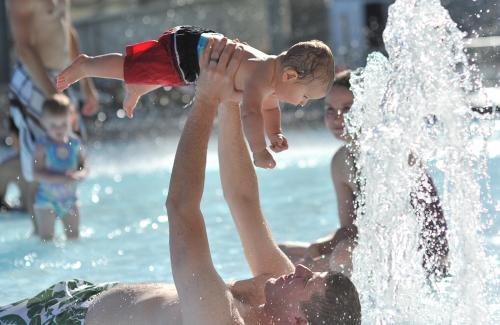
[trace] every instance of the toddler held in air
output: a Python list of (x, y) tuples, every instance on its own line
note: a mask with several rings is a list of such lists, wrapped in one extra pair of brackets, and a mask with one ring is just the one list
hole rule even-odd
[[(321, 41), (314, 40), (295, 44), (286, 51), (278, 55), (268, 55), (248, 45), (239, 43), (238, 47), (243, 53), (243, 59), (234, 79), (234, 88), (241, 93), (240, 102), (244, 132), (252, 153), (255, 166), (266, 168), (274, 168), (275, 162), (267, 148), (265, 133), (271, 144), (270, 149), (277, 152), (288, 149), (288, 142), (281, 130), (281, 114), (279, 106), (280, 100), (296, 106), (305, 106), (309, 100), (323, 98), (333, 83), (334, 73), (334, 64), (333, 55), (329, 47)], [(165, 31), (158, 40), (152, 40), (128, 46), (125, 55), (114, 53), (93, 57), (81, 55), (57, 77), (57, 87), (60, 92), (82, 78), (95, 77), (124, 80), (127, 93), (123, 106), (129, 117), (133, 116), (133, 111), (140, 97), (146, 93), (162, 86), (182, 86), (192, 84), (196, 81), (199, 71), (198, 58), (206, 45), (211, 46), (214, 38), (223, 38), (224, 36), (209, 30), (191, 26), (178, 26)], [(217, 62), (217, 56), (210, 59)]]

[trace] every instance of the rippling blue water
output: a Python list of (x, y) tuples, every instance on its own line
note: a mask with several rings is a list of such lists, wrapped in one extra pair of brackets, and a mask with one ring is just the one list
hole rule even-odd
[[(172, 281), (168, 249), (168, 224), (164, 204), (177, 139), (151, 141), (138, 140), (131, 144), (115, 145), (105, 145), (91, 149), (89, 153), (93, 175), (80, 185), (82, 225), (82, 239), (73, 243), (59, 240), (52, 244), (43, 245), (36, 239), (30, 237), (31, 224), (25, 215), (0, 214), (0, 305), (33, 295), (42, 289), (62, 279), (80, 278), (96, 282), (111, 281), (127, 282)], [(272, 171), (259, 171), (262, 206), (277, 241), (293, 240), (310, 241), (327, 234), (338, 226), (336, 214), (336, 201), (330, 177), (329, 164), (331, 156), (339, 145), (326, 131), (309, 131), (290, 134), (290, 150), (277, 156), (278, 168)], [(215, 140), (211, 142), (202, 210), (205, 216), (213, 259), (217, 269), (226, 280), (250, 276), (231, 217), (223, 199), (217, 168)], [(489, 167), (493, 200), (488, 206), (494, 223), (486, 232), (488, 251), (498, 258), (500, 243), (500, 222), (494, 218), (500, 214), (500, 128), (497, 127), (496, 137), (490, 142), (490, 156)], [(58, 224), (58, 233), (62, 237), (62, 230)]]

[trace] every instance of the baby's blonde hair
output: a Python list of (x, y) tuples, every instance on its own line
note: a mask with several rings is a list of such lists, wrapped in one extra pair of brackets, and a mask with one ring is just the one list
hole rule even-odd
[(327, 85), (327, 89), (330, 89), (333, 83), (335, 75), (334, 63), (334, 59), (332, 51), (324, 42), (317, 40), (296, 43), (281, 55), (281, 61), (283, 68), (293, 68), (298, 74), (300, 79), (319, 79)]

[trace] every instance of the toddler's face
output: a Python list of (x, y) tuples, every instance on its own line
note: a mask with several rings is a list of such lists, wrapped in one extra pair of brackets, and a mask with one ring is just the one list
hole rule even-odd
[(71, 130), (71, 123), (69, 114), (63, 115), (55, 115), (45, 114), (42, 118), (43, 123), (45, 127), (50, 138), (54, 139), (53, 140), (62, 142), (65, 141), (70, 134)]
[(286, 102), (295, 106), (304, 106), (311, 100), (323, 98), (326, 94), (326, 85), (320, 79), (308, 80), (299, 80), (296, 71), (289, 72), (285, 71), (281, 79), (276, 86), (275, 92), (280, 101)]

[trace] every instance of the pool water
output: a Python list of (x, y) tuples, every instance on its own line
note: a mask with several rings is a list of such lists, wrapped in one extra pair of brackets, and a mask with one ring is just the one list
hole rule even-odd
[[(125, 144), (104, 144), (88, 149), (92, 175), (80, 185), (81, 213), (81, 239), (73, 242), (62, 240), (62, 227), (58, 224), (58, 238), (54, 243), (42, 244), (36, 238), (30, 237), (31, 223), (24, 214), (0, 214), (0, 306), (32, 295), (60, 280), (78, 278), (96, 282), (112, 281), (131, 282), (172, 281), (168, 243), (168, 220), (164, 206), (177, 138), (170, 139), (140, 140)], [(258, 171), (262, 206), (277, 241), (309, 241), (328, 234), (338, 226), (336, 199), (331, 182), (329, 166), (331, 156), (340, 145), (325, 130), (295, 132), (289, 135), (290, 150), (277, 156), (278, 168), (271, 171)], [(218, 172), (215, 138), (210, 144), (202, 209), (204, 214), (214, 263), (218, 271), (225, 280), (238, 279), (250, 276), (236, 231), (223, 197)], [(489, 206), (491, 215), (500, 215), (500, 128), (497, 127), (496, 137), (490, 142), (489, 170), (491, 178), (492, 202)], [(500, 243), (500, 222), (493, 216), (494, 223), (486, 232), (488, 251), (498, 258)]]

